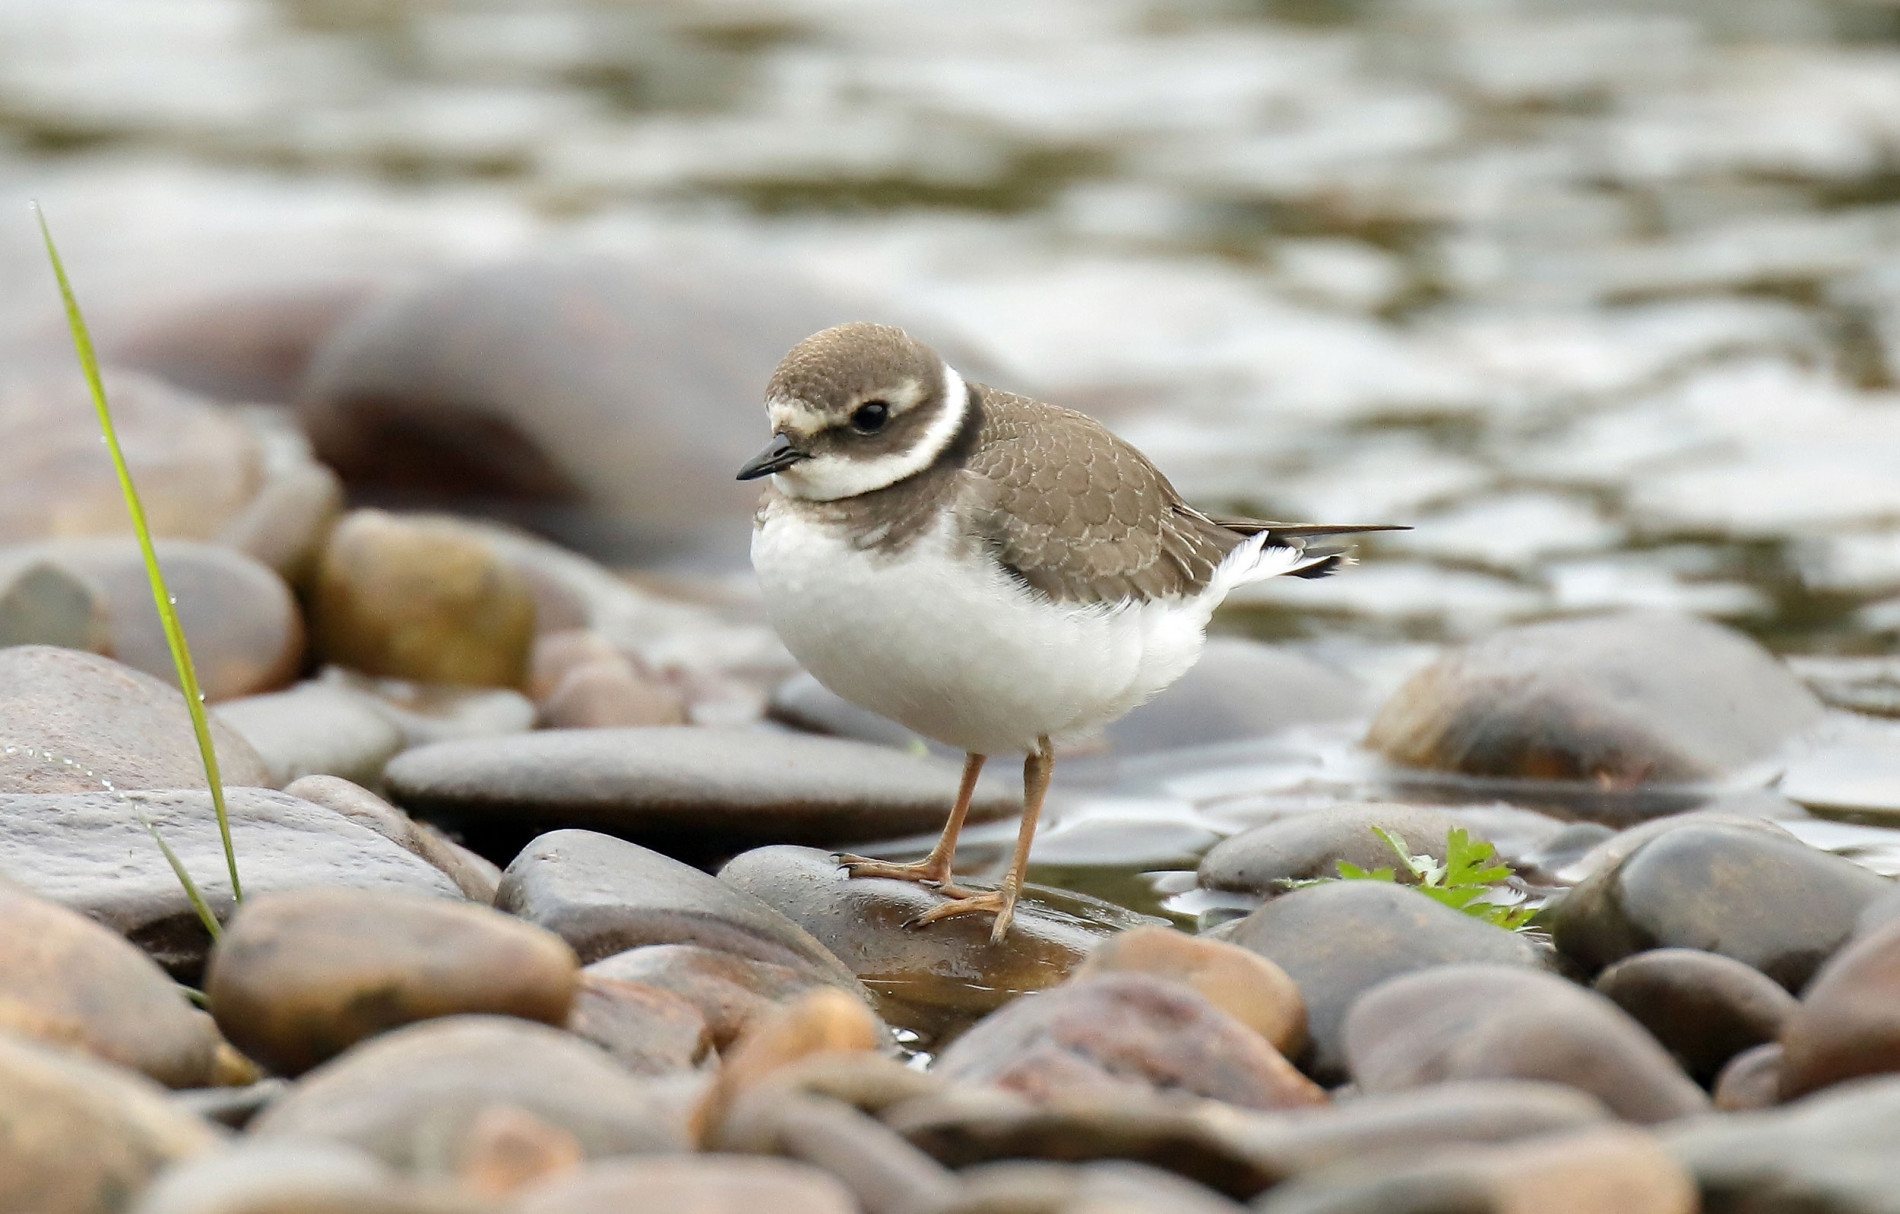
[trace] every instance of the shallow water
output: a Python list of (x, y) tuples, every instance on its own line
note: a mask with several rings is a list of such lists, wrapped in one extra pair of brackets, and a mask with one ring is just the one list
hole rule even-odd
[[(1361, 566), (1326, 582), (1258, 586), (1222, 615), (1220, 628), (1316, 644), (1384, 688), (1441, 642), (1549, 613), (1635, 605), (1680, 608), (1726, 619), (1788, 655), (1891, 654), (1900, 611), (1900, 8), (1809, 0), (1564, 4), (1549, 0), (986, 1), (896, 4), (863, 0), (461, 0), (6, 0), (0, 3), (0, 197), (45, 200), (87, 303), (103, 323), (180, 291), (409, 272), (557, 244), (614, 251), (693, 243), (799, 264), (838, 284), (887, 291), (988, 351), (1011, 383), (1098, 413), (1147, 449), (1198, 503), (1278, 517), (1413, 522), (1417, 532), (1363, 541)], [(1041, 844), (1039, 876), (1147, 911), (1200, 913), (1176, 877), (1214, 837), (1327, 798), (1390, 795), (1483, 803), (1523, 791), (1393, 785), (1352, 748), (1350, 728), (1089, 774)], [(0, 356), (55, 332), (49, 297), (22, 289), (0, 298)], [(1837, 702), (1891, 712), (1891, 672), (1809, 668)], [(1891, 872), (1900, 849), (1835, 822), (1800, 829)], [(29, 286), (43, 270), (25, 219), (0, 229), (0, 268)]]

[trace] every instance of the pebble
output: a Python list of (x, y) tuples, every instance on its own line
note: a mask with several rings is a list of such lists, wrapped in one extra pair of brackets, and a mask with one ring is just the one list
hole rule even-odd
[(710, 1154), (678, 1157), (625, 1159), (594, 1163), (521, 1193), (513, 1214), (617, 1214), (633, 1208), (712, 1214), (860, 1214), (855, 1197), (827, 1172), (794, 1161), (746, 1156)]
[[(273, 569), (223, 544), (160, 538), (154, 548), (191, 651), (197, 680), (208, 701), (217, 702), (279, 688), (293, 681), (304, 656), (304, 623), (290, 588)], [(53, 563), (98, 588), (109, 629), (105, 649), (124, 664), (176, 685), (175, 667), (136, 539), (129, 536), (59, 539), (0, 551), (0, 571), (11, 564)]]
[[(1272, 1162), (1254, 1151), (1224, 1124), (1229, 1118), (1207, 1115), (1212, 1104), (1198, 1108), (1181, 1102), (1133, 1099), (1126, 1090), (1109, 1097), (1077, 1095), (1056, 1104), (1038, 1104), (1012, 1092), (972, 1085), (957, 1085), (899, 1103), (881, 1112), (881, 1120), (945, 1166), (958, 1170), (999, 1160), (1045, 1160), (1073, 1162), (1114, 1159), (1149, 1164), (1180, 1174), (1230, 1197), (1248, 1199), (1282, 1178)], [(1231, 1109), (1232, 1116), (1261, 1116)]]
[(1708, 779), (1765, 759), (1785, 740), (1820, 719), (1821, 705), (1792, 673), (1743, 635), (1699, 618), (1648, 611), (1514, 626), (1454, 650), (1414, 676), (1380, 709), (1367, 734), (1367, 744), (1399, 764), (1479, 776), (1579, 780), (1613, 788)]
[(1734, 1056), (1723, 1069), (1713, 1085), (1712, 1098), (1715, 1109), (1726, 1113), (1769, 1108), (1780, 1102), (1780, 1076), (1784, 1051), (1780, 1041), (1754, 1046)]
[(644, 673), (636, 662), (600, 634), (588, 629), (570, 629), (537, 636), (532, 652), (527, 692), (537, 703), (539, 724), (545, 728), (603, 728), (685, 724), (687, 718), (683, 697), (677, 689)]
[(1464, 1148), (1427, 1161), (1357, 1163), (1276, 1189), (1253, 1206), (1257, 1214), (1593, 1214), (1696, 1214), (1701, 1208), (1694, 1180), (1652, 1135), (1626, 1126), (1602, 1126), (1515, 1142), (1505, 1146)]
[(488, 860), (457, 843), (429, 824), (414, 820), (373, 793), (345, 779), (327, 775), (309, 775), (285, 786), (285, 794), (324, 806), (377, 833), (444, 872), (469, 900), (485, 905), (492, 904), (499, 885), (501, 870)]
[(1606, 968), (1595, 980), (1594, 989), (1620, 1007), (1653, 1034), (1700, 1084), (1710, 1088), (1733, 1057), (1754, 1047), (1775, 1041), (1797, 1003), (1781, 986), (1754, 968), (1719, 954), (1684, 948), (1661, 948), (1634, 954)]
[[(103, 376), (116, 431), (154, 536), (211, 539), (247, 506), (261, 479), (263, 457), (257, 436), (229, 410), (146, 376), (110, 370)], [(0, 545), (78, 536), (126, 534), (127, 508), (111, 462), (102, 456), (98, 417), (84, 380), (73, 370), (69, 352), (57, 371), (15, 374), (0, 388), (0, 433), (34, 436), (31, 442), (12, 442), (0, 454)]]
[[(0, 649), (0, 793), (96, 793), (103, 788), (150, 789), (203, 787), (205, 775), (184, 699), (173, 686), (107, 658), (71, 650), (32, 645)], [(213, 718), (210, 725), (222, 777), (227, 786), (271, 786), (270, 769), (242, 737)]]
[(1857, 1077), (1900, 1070), (1900, 920), (1889, 920), (1854, 938), (1822, 967), (1802, 994), (1779, 1039), (1785, 1051), (1779, 1071), (1781, 1098), (1789, 1099)]
[(688, 944), (646, 945), (613, 954), (587, 966), (584, 972), (588, 978), (612, 979), (670, 992), (696, 1009), (705, 1024), (713, 1048), (723, 1051), (757, 1018), (826, 981), (806, 968), (777, 964), (718, 949)]
[(222, 1135), (212, 1125), (168, 1100), (164, 1089), (143, 1076), (78, 1052), (30, 1041), (0, 1030), (0, 1177), (4, 1177), (6, 1209), (35, 1214), (115, 1214), (167, 1164), (216, 1149)]
[(1297, 982), (1306, 1008), (1311, 1046), (1300, 1062), (1307, 1073), (1325, 1083), (1344, 1078), (1347, 1069), (1340, 1036), (1347, 1011), (1362, 994), (1388, 978), (1433, 966), (1467, 963), (1531, 966), (1541, 963), (1537, 948), (1521, 937), (1440, 904), (1408, 888), (1381, 882), (1342, 882), (1296, 891), (1269, 902), (1237, 923), (1228, 940), (1276, 963)]
[(1893, 1127), (1900, 1116), (1900, 1077), (1875, 1077), (1817, 1092), (1800, 1101), (1770, 1109), (1686, 1120), (1660, 1129), (1667, 1150), (1693, 1174), (1704, 1196), (1704, 1209), (1714, 1214), (1727, 1210), (1770, 1209), (1875, 1214), (1893, 1209), (1896, 1180)]
[(200, 1155), (167, 1169), (140, 1197), (130, 1214), (371, 1214), (485, 1214), (490, 1208), (476, 1198), (438, 1184), (422, 1186), (404, 1180), (385, 1164), (363, 1151), (333, 1141), (242, 1141), (223, 1151)]
[[(572, 825), (603, 831), (678, 855), (716, 858), (772, 841), (828, 846), (939, 830), (948, 815), (959, 783), (956, 765), (845, 740), (736, 728), (658, 728), (543, 731), (516, 737), (428, 746), (402, 754), (385, 771), (395, 800), (409, 810), (472, 824), (495, 822), (517, 829), (552, 829)], [(1020, 796), (1001, 781), (982, 786), (970, 814), (974, 823), (1020, 812)]]
[(385, 764), (405, 747), (404, 733), (375, 708), (369, 698), (331, 681), (305, 681), (288, 690), (227, 701), (217, 707), (215, 715), (244, 737), (269, 766), (272, 786), (285, 787), (306, 775), (337, 776), (361, 785), (378, 783)]
[(683, 997), (663, 988), (589, 972), (581, 975), (566, 1028), (607, 1051), (628, 1070), (638, 1074), (664, 1074), (690, 1070), (716, 1061), (708, 1025), (697, 1007)]
[(207, 1005), (224, 1033), (243, 1052), (277, 1073), (293, 1075), (309, 1070), (364, 1039), (416, 1021), (460, 1014), (509, 1015), (556, 1025), (565, 1024), (580, 980), (573, 951), (555, 934), (485, 907), (407, 893), (319, 888), (251, 896), (230, 921), (211, 953), (206, 974)]
[(776, 908), (841, 959), (879, 995), (886, 1012), (916, 1029), (947, 1017), (969, 1017), (991, 1011), (1023, 993), (1051, 987), (1074, 969), (1101, 940), (1100, 929), (1040, 907), (1031, 899), (1019, 903), (1011, 929), (1001, 945), (992, 945), (989, 915), (958, 916), (914, 930), (904, 926), (943, 898), (915, 883), (882, 878), (848, 878), (830, 854), (802, 847), (776, 846), (757, 849), (732, 859), (721, 871), (719, 880)]
[(502, 1103), (484, 1107), (462, 1136), (453, 1164), (457, 1186), (476, 1195), (502, 1198), (547, 1177), (573, 1171), (585, 1158), (579, 1142), (573, 1135), (520, 1108)]
[(884, 1026), (862, 1001), (834, 988), (819, 988), (805, 993), (751, 1025), (726, 1054), (719, 1075), (694, 1114), (695, 1136), (703, 1144), (718, 1138), (723, 1120), (745, 1094), (756, 1090), (772, 1076), (805, 1059), (832, 1053), (870, 1052), (881, 1047), (885, 1037)]
[(1756, 829), (1690, 823), (1658, 835), (1625, 856), (1623, 860), (1572, 889), (1556, 907), (1551, 927), (1557, 948), (1592, 972), (1631, 954), (1658, 947), (1687, 947), (1722, 954), (1751, 966), (1796, 992), (1852, 931), (1858, 914), (1892, 884), (1846, 859)]
[(454, 740), (495, 737), (526, 732), (534, 726), (537, 709), (529, 699), (514, 689), (417, 682), (391, 678), (372, 678), (335, 666), (324, 668), (319, 679), (365, 696), (376, 711), (401, 730), (406, 749)]
[(317, 557), (329, 532), (345, 510), (342, 483), (331, 469), (311, 461), (308, 446), (299, 435), (284, 433), (279, 423), (267, 436), (265, 480), (246, 509), (217, 533), (217, 542), (244, 554), (271, 569), (300, 592), (307, 591), (312, 582)]
[[(1696, 809), (1683, 812), (1670, 813), (1612, 833), (1589, 846), (1579, 857), (1557, 868), (1553, 874), (1559, 884), (1576, 885), (1614, 866), (1635, 850), (1651, 840), (1685, 825), (1720, 825), (1760, 831), (1783, 840), (1791, 840), (1795, 837), (1769, 813), (1740, 813), (1717, 809)], [(1800, 808), (1789, 803), (1790, 816), (1801, 816)]]
[(1122, 972), (1075, 979), (990, 1013), (949, 1045), (936, 1062), (937, 1073), (947, 1079), (996, 1085), (1042, 1102), (1060, 1101), (1079, 1092), (1111, 1099), (1120, 1092), (1146, 1096), (1199, 1096), (1249, 1108), (1276, 1109), (1322, 1103), (1326, 1095), (1256, 1032), (1189, 987), (1151, 974)]
[[(213, 911), (225, 917), (232, 905), (224, 855), (208, 793), (152, 792), (124, 801), (106, 793), (0, 795), (0, 852), (16, 880), (41, 896), (81, 913), (131, 940), (175, 977), (192, 982), (202, 967), (211, 943), (168, 864), (133, 811), (136, 806), (158, 828), (192, 875)], [(232, 787), (225, 791), (231, 831), (247, 895), (319, 886), (407, 891), (460, 901), (462, 895), (446, 874), (380, 835), (328, 809), (268, 790)]]
[(110, 610), (102, 589), (92, 579), (44, 558), (34, 559), (16, 555), (16, 550), (0, 549), (0, 648), (23, 645), (43, 645), (108, 654), (111, 646)]
[(1516, 1079), (1453, 1080), (1391, 1092), (1357, 1093), (1328, 1104), (1284, 1114), (1220, 1119), (1229, 1140), (1280, 1178), (1292, 1177), (1377, 1155), (1423, 1157), (1453, 1145), (1504, 1143), (1600, 1124), (1611, 1120), (1611, 1112), (1596, 1098), (1568, 1085)]
[(534, 602), (525, 579), (473, 528), (448, 517), (396, 515), (377, 510), (356, 510), (337, 524), (320, 554), (310, 606), (313, 642), (324, 659), (373, 676), (442, 683), (515, 688), (524, 682), (534, 627)]
[(1708, 1111), (1707, 1098), (1642, 1026), (1606, 999), (1554, 975), (1514, 966), (1444, 965), (1404, 975), (1374, 987), (1352, 1006), (1343, 1028), (1343, 1048), (1353, 1080), (1363, 1092), (1380, 1092), (1457, 1079), (1515, 1078), (1567, 1083), (1598, 1097), (1620, 1117), (1646, 1124)]
[(1430, 855), (1443, 862), (1449, 830), (1465, 827), (1456, 816), (1429, 806), (1375, 803), (1329, 805), (1323, 810), (1280, 818), (1220, 841), (1200, 859), (1199, 882), (1204, 888), (1270, 895), (1285, 893), (1289, 881), (1338, 876), (1338, 862), (1345, 861), (1367, 870), (1395, 867), (1399, 859), (1373, 828), (1379, 826), (1402, 841), (1410, 855)]
[(690, 866), (624, 840), (587, 831), (565, 830), (542, 835), (522, 851), (506, 869), (494, 905), (562, 935), (585, 965), (646, 944), (690, 944), (794, 969), (850, 991), (862, 990), (848, 968), (810, 933), (759, 898)]
[(1010, 1161), (975, 1166), (958, 1173), (963, 1192), (947, 1204), (936, 1208), (933, 1214), (986, 1214), (1032, 1210), (1049, 1214), (1085, 1214), (1092, 1210), (1136, 1213), (1168, 1211), (1172, 1214), (1239, 1214), (1245, 1208), (1200, 1185), (1157, 1168), (1117, 1160), (1075, 1165), (1046, 1162)]
[(126, 940), (82, 915), (34, 896), (0, 877), (0, 984), (0, 1029), (85, 1052), (139, 1072), (169, 1087), (201, 1087), (212, 1082), (217, 1034), (168, 975)]
[(1189, 987), (1223, 1011), (1260, 1034), (1278, 1053), (1289, 1058), (1298, 1056), (1306, 1042), (1306, 1012), (1297, 984), (1278, 966), (1262, 956), (1235, 945), (1160, 926), (1145, 926), (1118, 933), (1099, 944), (1073, 973), (1075, 981), (1110, 973), (1139, 973), (1162, 977)]
[[(759, 391), (785, 350), (812, 332), (866, 312), (867, 304), (838, 297), (810, 279), (748, 257), (727, 258), (668, 251), (663, 257), (612, 258), (565, 255), (453, 270), (369, 304), (323, 344), (300, 396), (299, 411), (321, 457), (354, 485), (457, 504), (488, 498), (576, 546), (623, 559), (707, 550), (739, 559), (757, 490), (732, 478), (765, 441)], [(888, 303), (869, 308), (890, 317)]]
[(1197, 664), (1168, 688), (1106, 729), (1111, 748), (1128, 755), (1263, 737), (1297, 725), (1343, 720), (1357, 715), (1364, 708), (1365, 687), (1349, 675), (1293, 649), (1235, 637), (1210, 637)]
[(630, 1074), (601, 1049), (559, 1030), (519, 1019), (488, 1016), (454, 1016), (422, 1022), (367, 1040), (304, 1076), (291, 1091), (259, 1115), (248, 1131), (254, 1140), (317, 1139), (341, 1142), (367, 1150), (393, 1167), (418, 1174), (452, 1172), (483, 1112), (498, 1105), (520, 1110), (574, 1137), (586, 1158), (673, 1152), (686, 1148), (684, 1128), (649, 1081)]

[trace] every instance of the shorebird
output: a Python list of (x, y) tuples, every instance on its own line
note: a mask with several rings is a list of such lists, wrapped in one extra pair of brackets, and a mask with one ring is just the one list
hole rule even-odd
[[(1400, 529), (1382, 525), (1296, 525), (1207, 515), (1191, 507), (1143, 454), (1085, 415), (966, 380), (926, 345), (894, 327), (856, 322), (819, 332), (793, 347), (772, 375), (764, 396), (772, 440), (737, 473), (740, 480), (771, 478), (756, 514), (751, 553), (769, 616), (792, 655), (833, 693), (966, 753), (957, 799), (939, 842), (922, 862), (902, 864), (848, 855), (838, 858), (850, 875), (898, 878), (933, 886), (950, 899), (919, 915), (912, 926), (979, 911), (995, 914), (991, 939), (1001, 942), (1013, 917), (1057, 745), (1090, 735), (1180, 678), (1199, 657), (1211, 613), (1234, 587), (1276, 576), (1319, 578), (1343, 566), (1345, 553), (1307, 549), (1312, 537)], [(953, 883), (955, 849), (986, 755), (1024, 753), (1024, 811), (1010, 867), (1000, 888), (976, 892)]]

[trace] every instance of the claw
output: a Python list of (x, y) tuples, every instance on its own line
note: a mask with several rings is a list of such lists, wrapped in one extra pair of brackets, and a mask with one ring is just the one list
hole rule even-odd
[(906, 923), (906, 928), (918, 928), (954, 916), (976, 913), (991, 913), (996, 916), (991, 935), (992, 944), (1003, 941), (1012, 918), (1017, 896), (1014, 890), (1004, 889), (968, 894), (932, 907)]

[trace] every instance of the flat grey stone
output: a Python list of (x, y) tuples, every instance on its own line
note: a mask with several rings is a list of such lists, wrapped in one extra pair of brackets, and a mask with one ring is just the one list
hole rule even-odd
[(379, 782), (384, 765), (404, 748), (404, 733), (373, 706), (368, 697), (329, 681), (308, 681), (284, 691), (228, 701), (218, 706), (215, 714), (247, 739), (269, 766), (274, 784), (281, 787), (306, 775), (330, 775), (368, 786)]

